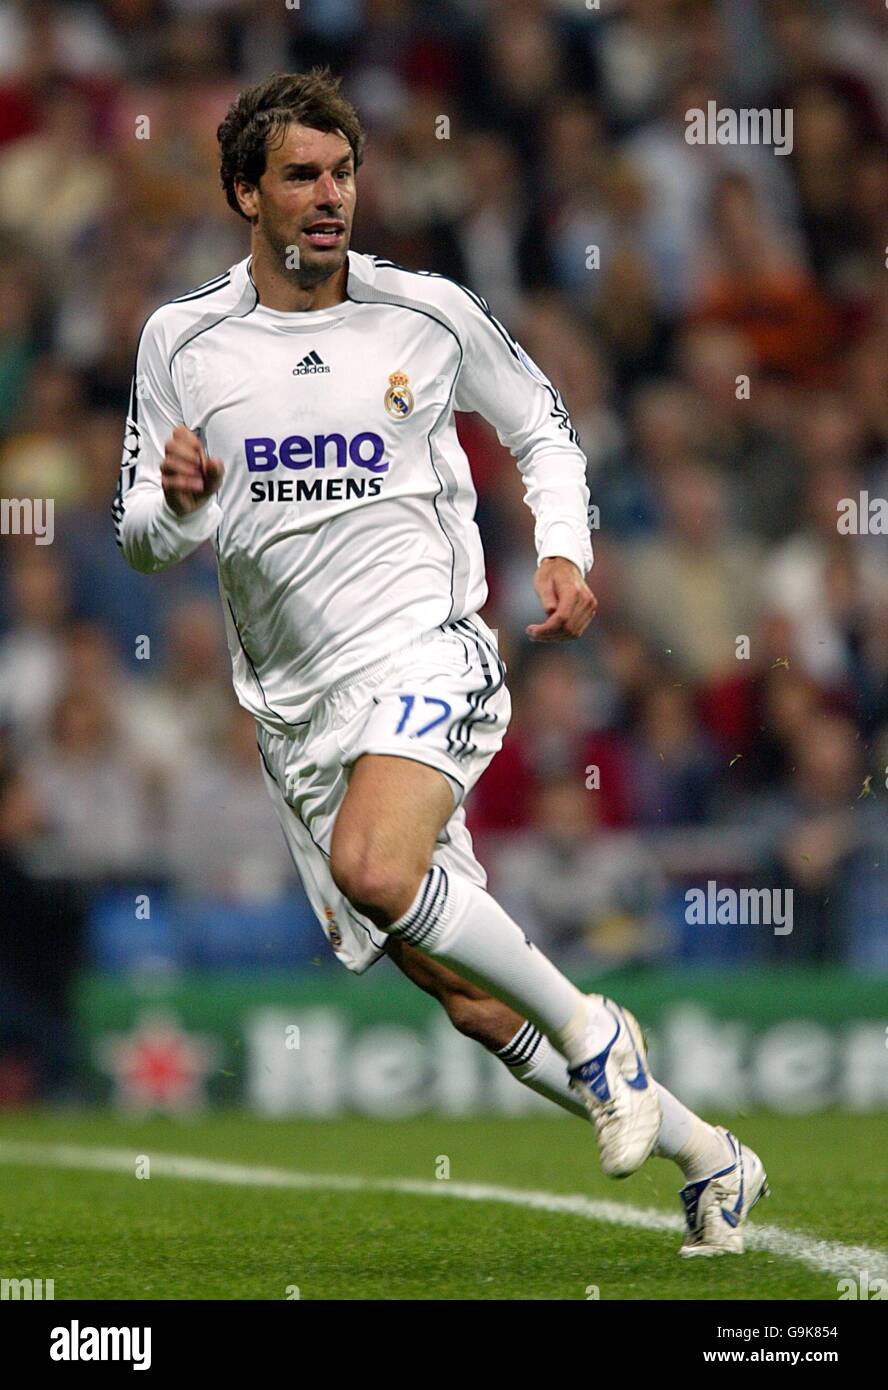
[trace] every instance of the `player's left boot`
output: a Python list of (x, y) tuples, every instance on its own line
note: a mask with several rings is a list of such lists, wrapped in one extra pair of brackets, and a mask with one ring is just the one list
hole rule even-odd
[(679, 1253), (685, 1258), (718, 1256), (727, 1253), (743, 1254), (744, 1245), (743, 1231), (748, 1214), (761, 1198), (769, 1195), (767, 1176), (760, 1158), (725, 1128), (718, 1126), (718, 1131), (726, 1141), (733, 1158), (725, 1167), (707, 1178), (687, 1184), (679, 1193), (685, 1209), (687, 1232)]
[(614, 1019), (615, 1031), (606, 1049), (569, 1071), (570, 1085), (584, 1101), (596, 1132), (602, 1170), (610, 1177), (624, 1177), (636, 1171), (651, 1153), (658, 1137), (662, 1119), (659, 1098), (647, 1062), (646, 1048), (638, 1021), (630, 1012), (604, 996), (589, 996), (603, 1006)]

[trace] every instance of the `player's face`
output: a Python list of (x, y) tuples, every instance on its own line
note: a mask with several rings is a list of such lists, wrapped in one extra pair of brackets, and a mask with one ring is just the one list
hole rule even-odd
[[(250, 196), (250, 209), (257, 218), (256, 231), (267, 240), (279, 257), (282, 269), (292, 271), (301, 283), (317, 282), (336, 272), (345, 262), (350, 239), (356, 196), (354, 157), (348, 141), (340, 134), (321, 132), (295, 123), (285, 128), (283, 139), (267, 152), (266, 170)], [(298, 251), (298, 258), (293, 255), (294, 246)]]

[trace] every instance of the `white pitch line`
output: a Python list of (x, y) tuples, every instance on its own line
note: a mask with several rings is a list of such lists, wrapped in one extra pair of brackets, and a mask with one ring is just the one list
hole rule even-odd
[[(303, 1173), (289, 1170), (242, 1165), (211, 1159), (149, 1152), (151, 1175), (240, 1186), (353, 1192), (372, 1191), (411, 1196), (438, 1197), (480, 1202), (492, 1202), (652, 1232), (673, 1233), (683, 1230), (682, 1218), (658, 1210), (588, 1197), (481, 1184), (405, 1179), (375, 1179), (349, 1175)], [(839, 1277), (856, 1276), (865, 1270), (871, 1278), (888, 1279), (888, 1252), (865, 1246), (851, 1246), (775, 1226), (750, 1224), (746, 1231), (747, 1247), (806, 1265), (817, 1273)], [(0, 1141), (0, 1163), (114, 1172), (132, 1176), (135, 1171), (137, 1151), (74, 1145)]]

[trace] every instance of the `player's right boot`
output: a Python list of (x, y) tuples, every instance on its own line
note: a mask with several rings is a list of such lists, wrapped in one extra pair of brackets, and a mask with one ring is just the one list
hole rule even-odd
[(638, 1022), (631, 1013), (603, 995), (589, 995), (595, 1004), (604, 1007), (614, 1020), (615, 1032), (605, 1049), (569, 1071), (570, 1084), (585, 1104), (596, 1133), (602, 1170), (610, 1177), (625, 1177), (637, 1170), (653, 1150), (661, 1127), (661, 1108), (656, 1088), (648, 1066), (644, 1040)]
[(685, 1258), (718, 1256), (727, 1253), (742, 1254), (744, 1246), (743, 1233), (748, 1214), (761, 1198), (770, 1195), (765, 1169), (758, 1155), (722, 1126), (717, 1131), (725, 1140), (730, 1157), (725, 1167), (704, 1180), (688, 1183), (679, 1193), (685, 1208), (687, 1232), (679, 1253)]

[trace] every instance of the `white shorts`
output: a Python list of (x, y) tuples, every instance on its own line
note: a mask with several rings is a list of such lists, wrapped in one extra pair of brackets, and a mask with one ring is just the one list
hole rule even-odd
[(475, 857), (462, 802), (502, 744), (512, 710), (494, 634), (478, 616), (445, 625), (333, 686), (313, 709), (308, 724), (285, 736), (257, 725), (264, 778), (307, 895), (335, 954), (350, 970), (361, 974), (383, 954), (387, 935), (356, 910), (338, 890), (330, 872), (330, 847), (335, 820), (345, 795), (352, 766), (365, 752), (400, 756), (432, 766), (448, 776), (454, 793), (455, 809), (439, 835), (432, 861), (484, 887), (487, 875)]

